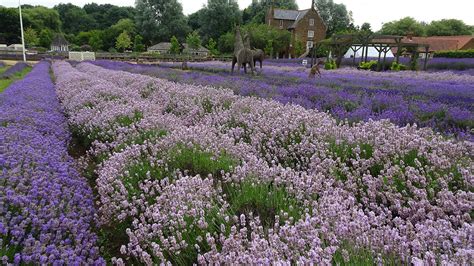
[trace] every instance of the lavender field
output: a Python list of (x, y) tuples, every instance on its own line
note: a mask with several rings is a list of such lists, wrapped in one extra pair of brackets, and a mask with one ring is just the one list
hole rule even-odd
[(404, 265), (471, 265), (474, 259), (472, 211), (474, 203), (473, 80), (472, 76), (447, 73), (372, 73), (345, 69), (324, 73), (321, 79), (307, 80), (307, 69), (272, 64), (256, 77), (227, 74), (227, 65), (192, 63), (192, 71), (181, 71), (173, 64), (156, 67), (104, 61), (77, 63), (54, 61), (51, 66), (55, 84), (51, 80), (47, 62), (39, 63), (24, 80), (13, 83), (0, 97), (0, 161), (1, 176), (0, 197), (0, 256), (3, 264), (78, 264), (153, 265), (162, 263), (181, 264), (229, 264)]
[(107, 61), (96, 61), (95, 64), (111, 69), (121, 70), (148, 75), (182, 83), (191, 84), (207, 85), (232, 89), (236, 95), (255, 96), (275, 100), (285, 104), (290, 103), (297, 104), (309, 109), (316, 109), (323, 112), (328, 112), (337, 119), (352, 122), (387, 119), (400, 126), (415, 124), (421, 127), (431, 127), (436, 131), (463, 139), (474, 140), (472, 129), (474, 125), (474, 76), (457, 74), (450, 72), (435, 73), (417, 72), (397, 72), (383, 73), (359, 71), (354, 69), (346, 68), (335, 71), (324, 71), (321, 79), (312, 80), (307, 78), (308, 72), (305, 68), (291, 63), (283, 64), (272, 62), (262, 70), (261, 74), (255, 77), (240, 75), (230, 75), (228, 64), (216, 62), (194, 63), (189, 64), (193, 71), (179, 71), (180, 64), (164, 63), (158, 66), (140, 65)]

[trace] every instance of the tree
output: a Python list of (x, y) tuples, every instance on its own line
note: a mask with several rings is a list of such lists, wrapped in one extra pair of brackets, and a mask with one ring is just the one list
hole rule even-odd
[(248, 7), (243, 10), (242, 19), (244, 24), (253, 23), (261, 24), (265, 22), (265, 15), (269, 7), (273, 4), (273, 8), (288, 9), (297, 10), (298, 6), (294, 0), (280, 0), (272, 3), (272, 1), (268, 0), (260, 0), (258, 1), (253, 1)]
[(190, 30), (187, 24), (186, 18), (183, 14), (181, 4), (176, 0), (136, 0), (136, 24), (139, 31), (147, 43), (154, 43), (170, 39), (173, 35), (183, 40)]
[(88, 31), (92, 29), (96, 28), (96, 21), (90, 16), (81, 8), (70, 3), (68, 4), (60, 4), (54, 7), (54, 8), (59, 14), (61, 20), (62, 26), (62, 30), (66, 33), (71, 33), (76, 34), (82, 31)]
[(55, 32), (59, 32), (61, 27), (61, 22), (59, 14), (56, 10), (48, 8), (41, 6), (29, 8), (23, 11), (23, 17), (27, 17), (31, 23), (31, 27), (37, 31), (41, 31), (43, 29), (47, 28)]
[(109, 4), (105, 4), (99, 5), (95, 3), (90, 3), (83, 6), (84, 11), (96, 21), (97, 28), (101, 29), (105, 29), (115, 24), (122, 19), (129, 19), (133, 20), (135, 15), (135, 9), (132, 7), (122, 7), (116, 6)]
[(383, 25), (380, 31), (381, 34), (395, 35), (399, 35), (403, 36), (408, 34), (412, 34), (415, 36), (423, 36), (425, 32), (425, 30), (424, 26), (413, 18), (409, 17), (406, 17), (396, 21), (392, 21), (384, 24)]
[(231, 32), (227, 32), (219, 37), (218, 42), (218, 50), (223, 53), (229, 53), (233, 52), (234, 46), (234, 42), (235, 38), (233, 33)]
[(455, 19), (443, 19), (438, 21), (432, 21), (426, 28), (426, 34), (429, 36), (444, 36), (465, 35), (471, 35), (471, 30), (470, 26), (466, 25), (463, 21)]
[(296, 56), (298, 56), (302, 55), (305, 51), (306, 50), (304, 44), (301, 40), (297, 40), (295, 43), (295, 52)]
[[(19, 14), (17, 8), (7, 8), (0, 6), (0, 41), (7, 43), (21, 43), (20, 36), (20, 31)], [(23, 23), (24, 27), (27, 28), (31, 26), (29, 19), (25, 16)]]
[(370, 23), (366, 22), (362, 24), (360, 28), (361, 31), (368, 32), (372, 33), (374, 31), (372, 31)]
[(103, 36), (103, 32), (100, 30), (91, 30), (90, 33), (88, 43), (94, 51), (97, 51), (102, 49), (103, 47), (103, 40), (102, 42)]
[(39, 45), (42, 47), (49, 48), (53, 39), (54, 34), (53, 33), (50, 29), (46, 28), (46, 29), (41, 30), (39, 34)]
[(328, 37), (335, 33), (346, 31), (349, 29), (354, 28), (353, 25), (352, 13), (348, 11), (344, 4), (338, 4), (333, 2), (333, 0), (316, 0), (316, 6), (318, 10), (319, 14), (325, 23), (327, 27), (327, 31), (326, 33)]
[(273, 42), (272, 40), (268, 40), (264, 49), (265, 54), (270, 55), (270, 58), (274, 57), (273, 56), (273, 50), (274, 52), (273, 46)]
[(188, 24), (192, 31), (200, 29), (201, 25), (201, 24), (204, 20), (204, 13), (205, 9), (203, 8), (193, 13), (188, 16)]
[(200, 27), (200, 31), (204, 39), (207, 40), (211, 38), (217, 39), (223, 34), (232, 30), (234, 26), (241, 23), (241, 13), (238, 6), (237, 1), (233, 0), (208, 0), (207, 6), (204, 8), (203, 13), (201, 17)]
[(172, 36), (171, 40), (170, 41), (171, 45), (169, 53), (170, 52), (172, 54), (176, 54), (180, 53), (180, 45), (178, 39), (177, 40), (176, 36)]
[(210, 38), (207, 45), (206, 44), (206, 48), (210, 51), (211, 55), (218, 55), (219, 53), (217, 49), (217, 42), (212, 38)]
[(143, 44), (143, 39), (140, 35), (136, 34), (134, 39), (133, 50), (135, 52), (142, 52), (146, 49), (145, 48)]
[(115, 48), (120, 51), (124, 51), (128, 48), (130, 48), (132, 43), (129, 34), (125, 31), (123, 31), (117, 38)]
[(192, 49), (199, 49), (201, 46), (201, 40), (199, 35), (196, 30), (191, 33), (190, 32), (186, 38), (186, 43), (187, 43), (189, 48)]
[(287, 49), (290, 44), (291, 40), (291, 33), (288, 31), (284, 31), (280, 30), (268, 25), (264, 24), (250, 24), (243, 27), (243, 31), (247, 32), (249, 35), (251, 43), (251, 46), (260, 49), (264, 49), (268, 45), (268, 41), (272, 41), (272, 46), (273, 52), (278, 53), (283, 52)]
[(39, 41), (38, 35), (36, 31), (33, 28), (29, 27), (24, 31), (24, 33), (25, 45), (28, 47), (33, 47), (37, 45), (38, 45)]

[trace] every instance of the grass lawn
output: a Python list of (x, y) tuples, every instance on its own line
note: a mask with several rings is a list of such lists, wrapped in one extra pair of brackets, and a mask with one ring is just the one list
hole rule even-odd
[[(0, 79), (0, 93), (1, 93), (12, 83), (17, 80), (21, 79), (27, 74), (31, 71), (32, 67), (27, 67), (24, 69), (16, 73), (10, 78), (4, 79)], [(0, 74), (2, 73), (8, 69), (8, 67), (2, 67), (4, 68), (0, 68)]]

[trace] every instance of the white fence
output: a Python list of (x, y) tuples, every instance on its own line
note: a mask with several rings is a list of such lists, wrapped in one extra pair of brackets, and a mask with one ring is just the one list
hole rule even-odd
[(95, 60), (95, 53), (93, 52), (69, 52), (69, 60), (79, 61), (90, 60)]

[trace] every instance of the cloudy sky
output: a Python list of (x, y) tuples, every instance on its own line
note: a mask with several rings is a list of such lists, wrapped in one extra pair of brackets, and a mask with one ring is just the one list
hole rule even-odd
[[(447, 1), (441, 0), (352, 0), (334, 0), (334, 2), (343, 3), (353, 12), (353, 16), (356, 25), (360, 25), (365, 22), (369, 22), (374, 30), (380, 29), (382, 23), (408, 16), (412, 16), (418, 20), (428, 22), (445, 18), (455, 18), (463, 20), (470, 25), (474, 25), (474, 16), (472, 12), (474, 9), (474, 0), (451, 0)], [(70, 2), (76, 5), (82, 6), (87, 3), (93, 2), (101, 4), (107, 3), (124, 6), (133, 6), (136, 0), (70, 0), (21, 0), (22, 4), (41, 5), (51, 7), (62, 2)], [(183, 4), (184, 13), (189, 14), (194, 12), (201, 8), (208, 0), (177, 0)], [(17, 6), (18, 0), (0, 0), (0, 5), (11, 7)], [(305, 9), (311, 6), (311, 0), (296, 0), (300, 9)], [(241, 9), (246, 7), (250, 4), (252, 0), (237, 0)]]

